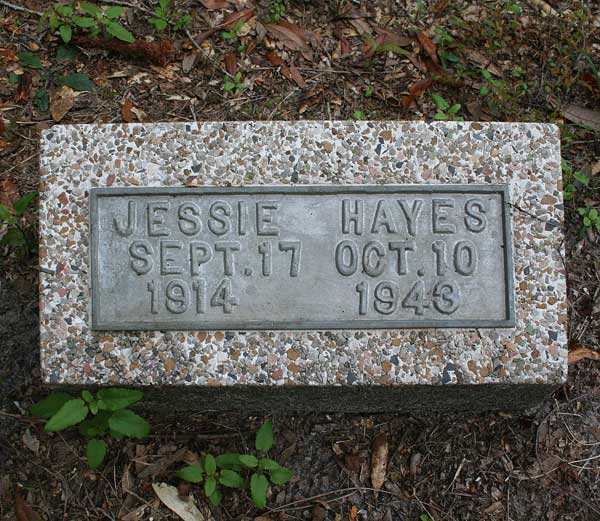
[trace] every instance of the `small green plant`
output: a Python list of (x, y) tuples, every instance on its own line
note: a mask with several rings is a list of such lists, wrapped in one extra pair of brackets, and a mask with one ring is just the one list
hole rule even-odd
[(481, 74), (485, 82), (480, 88), (480, 96), (486, 96), (491, 93), (500, 98), (505, 95), (506, 85), (504, 81), (493, 78), (491, 73), (487, 69), (482, 69)]
[(87, 448), (87, 458), (90, 468), (95, 469), (101, 465), (106, 455), (107, 447), (103, 438), (108, 435), (115, 439), (130, 438), (144, 438), (150, 433), (150, 426), (145, 420), (127, 407), (143, 399), (142, 391), (122, 388), (107, 388), (98, 390), (95, 396), (87, 390), (81, 391), (81, 398), (76, 398), (67, 393), (57, 391), (53, 392), (47, 397), (33, 406), (30, 411), (34, 417), (46, 419), (45, 430), (49, 432), (58, 432), (78, 424), (80, 433), (88, 439)]
[(147, 21), (154, 26), (159, 31), (163, 31), (170, 25), (172, 25), (175, 31), (185, 30), (185, 29), (189, 28), (191, 21), (191, 16), (187, 13), (178, 10), (171, 6), (170, 0), (159, 0), (159, 3), (154, 12), (154, 16)]
[(231, 30), (227, 31), (222, 31), (221, 34), (221, 38), (224, 40), (235, 40), (239, 37), (239, 33), (244, 24), (244, 22), (240, 20), (234, 26)]
[(116, 20), (126, 11), (122, 6), (111, 6), (104, 10), (94, 4), (87, 2), (81, 2), (78, 7), (86, 16), (81, 16), (76, 14), (73, 2), (65, 4), (57, 2), (47, 10), (42, 17), (42, 21), (48, 20), (49, 27), (52, 32), (58, 31), (65, 44), (70, 42), (74, 31), (79, 31), (87, 33), (92, 37), (96, 37), (103, 33), (111, 37), (130, 43), (135, 40), (132, 34)]
[(435, 104), (437, 109), (437, 113), (433, 117), (434, 119), (439, 120), (460, 121), (464, 121), (464, 118), (462, 116), (456, 115), (461, 108), (461, 104), (455, 104), (451, 105), (441, 96), (437, 94), (432, 93), (431, 96)]
[(0, 239), (0, 246), (7, 246), (15, 249), (18, 255), (27, 256), (37, 251), (37, 242), (35, 230), (35, 219), (26, 213), (30, 206), (37, 196), (37, 192), (32, 192), (25, 195), (15, 202), (12, 209), (4, 205), (0, 205), (0, 231), (4, 230), (4, 233)]
[(285, 16), (286, 10), (286, 6), (283, 0), (272, 0), (269, 8), (269, 12), (268, 23), (277, 23)]
[(374, 92), (374, 88), (372, 85), (368, 85), (366, 89), (365, 90), (364, 95), (366, 98), (370, 98), (372, 97)]
[(590, 180), (588, 176), (578, 170), (574, 172), (569, 164), (562, 158), (563, 188), (564, 199), (567, 201), (572, 200), (577, 190), (577, 183), (585, 187), (589, 186)]
[(210, 454), (203, 455), (198, 464), (187, 466), (175, 473), (180, 479), (193, 483), (204, 483), (204, 493), (212, 505), (217, 506), (222, 501), (222, 495), (220, 487), (243, 489), (248, 486), (248, 474), (250, 494), (255, 505), (260, 509), (265, 509), (269, 482), (275, 485), (285, 485), (293, 475), (292, 471), (282, 466), (273, 459), (266, 457), (266, 453), (272, 448), (274, 441), (271, 421), (266, 421), (256, 433), (255, 446), (258, 456), (249, 454), (225, 453), (215, 457)]
[(231, 92), (238, 93), (243, 90), (244, 86), (242, 79), (242, 74), (240, 70), (233, 76), (226, 74), (223, 81), (224, 85), (223, 87), (226, 92), (231, 93)]
[(599, 213), (597, 209), (593, 207), (581, 207), (577, 209), (579, 214), (583, 220), (583, 231), (586, 231), (593, 227), (600, 232), (600, 217)]
[(366, 115), (363, 111), (359, 110), (355, 110), (352, 115), (352, 119), (359, 121), (363, 121), (368, 119)]

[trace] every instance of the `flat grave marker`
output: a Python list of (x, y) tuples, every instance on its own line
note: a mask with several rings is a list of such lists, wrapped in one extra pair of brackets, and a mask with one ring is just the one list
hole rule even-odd
[(439, 408), (489, 408), (533, 403), (566, 377), (565, 280), (562, 258), (562, 202), (559, 140), (555, 126), (539, 124), (385, 122), (228, 122), (195, 124), (87, 125), (56, 127), (44, 132), (42, 143), (41, 252), (41, 344), (44, 378), (51, 384), (152, 386), (177, 393), (184, 384), (211, 406), (340, 410), (428, 410)]

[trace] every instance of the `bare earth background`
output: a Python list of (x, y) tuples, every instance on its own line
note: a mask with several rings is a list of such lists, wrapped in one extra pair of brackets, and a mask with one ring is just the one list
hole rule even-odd
[[(220, 519), (393, 520), (417, 520), (424, 514), (435, 520), (591, 520), (600, 518), (600, 232), (584, 229), (578, 208), (600, 207), (600, 6), (595, 2), (548, 0), (354, 2), (207, 0), (177, 2), (177, 8), (193, 16), (187, 33), (170, 29), (158, 34), (147, 21), (156, 2), (131, 2), (120, 22), (136, 35), (138, 46), (103, 51), (102, 42), (81, 40), (69, 49), (38, 20), (49, 1), (0, 2), (0, 204), (11, 205), (18, 196), (37, 189), (38, 132), (56, 123), (274, 119), (431, 119), (438, 112), (430, 94), (440, 94), (465, 120), (546, 121), (561, 125), (564, 160), (591, 180), (587, 186), (577, 181), (575, 197), (565, 207), (566, 242), (570, 311), (569, 331), (571, 360), (569, 381), (537, 409), (526, 413), (422, 417), (403, 415), (274, 415), (276, 446), (272, 454), (296, 472), (288, 486), (272, 487), (268, 511), (258, 512), (244, 493), (226, 492), (223, 506), (205, 514)], [(42, 423), (27, 416), (29, 405), (47, 394), (39, 378), (37, 316), (37, 258), (18, 258), (8, 247), (0, 252), (0, 519), (33, 520), (32, 509), (45, 520), (179, 519), (157, 500), (151, 485), (162, 481), (178, 486), (174, 472), (196, 454), (229, 450), (242, 452), (253, 443), (253, 434), (264, 419), (241, 413), (166, 418), (149, 416), (154, 434), (142, 443), (112, 442), (106, 465), (98, 472), (87, 470), (83, 444), (77, 433), (46, 434)], [(371, 443), (379, 432), (387, 432), (390, 453), (385, 485), (377, 496), (370, 489)], [(138, 42), (163, 40), (159, 52)], [(38, 63), (16, 55), (24, 50), (40, 58)], [(273, 6), (284, 5), (282, 19), (273, 19)], [(199, 487), (195, 488), (196, 504), (206, 509)], [(240, 87), (228, 93), (223, 86), (236, 80)], [(223, 37), (241, 20), (233, 38)], [(182, 497), (191, 491), (179, 483)]]

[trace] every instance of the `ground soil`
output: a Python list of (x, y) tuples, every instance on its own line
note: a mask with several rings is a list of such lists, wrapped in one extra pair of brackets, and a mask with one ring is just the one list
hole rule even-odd
[[(280, 119), (430, 119), (438, 113), (430, 93), (440, 94), (466, 120), (547, 121), (560, 125), (564, 160), (589, 180), (583, 183), (566, 174), (565, 184), (575, 185), (575, 196), (565, 203), (566, 261), (569, 286), (569, 336), (571, 353), (589, 355), (571, 364), (568, 381), (535, 410), (466, 416), (449, 413), (426, 418), (407, 415), (273, 415), (276, 443), (273, 455), (295, 471), (290, 484), (272, 488), (267, 512), (258, 512), (245, 493), (227, 492), (222, 507), (208, 511), (199, 487), (191, 490), (208, 519), (339, 519), (532, 520), (600, 520), (600, 363), (591, 359), (600, 351), (600, 232), (585, 228), (579, 208), (600, 207), (600, 76), (600, 7), (595, 2), (557, 1), (437, 1), (357, 2), (193, 1), (176, 3), (193, 16), (187, 34), (170, 30), (158, 35), (147, 22), (153, 1), (128, 7), (122, 21), (139, 39), (172, 41), (172, 52), (152, 65), (153, 55), (129, 56), (121, 49), (106, 51), (82, 42), (69, 58), (58, 37), (39, 24), (39, 15), (16, 9), (14, 5), (41, 13), (50, 3), (33, 0), (0, 2), (0, 204), (10, 205), (17, 197), (38, 188), (38, 132), (56, 123), (149, 121)], [(171, 419), (150, 416), (154, 434), (140, 443), (111, 441), (107, 464), (99, 471), (87, 470), (83, 442), (76, 432), (50, 435), (26, 410), (48, 392), (40, 383), (37, 322), (37, 259), (3, 246), (0, 258), (0, 519), (31, 520), (35, 511), (44, 519), (179, 519), (156, 499), (151, 483), (179, 484), (173, 472), (201, 452), (242, 451), (253, 445), (253, 433), (265, 419), (238, 413)], [(371, 441), (381, 432), (388, 433), (389, 461), (384, 488), (376, 495), (370, 488)], [(278, 3), (286, 7), (283, 19), (294, 24), (287, 39), (265, 27)], [(81, 72), (96, 84), (92, 90), (58, 91), (62, 77)], [(232, 13), (254, 8), (234, 39), (222, 36)], [(15, 54), (26, 50), (41, 59), (40, 68), (29, 66)], [(241, 90), (225, 91), (225, 74), (240, 75)], [(179, 483), (182, 497), (191, 492)]]

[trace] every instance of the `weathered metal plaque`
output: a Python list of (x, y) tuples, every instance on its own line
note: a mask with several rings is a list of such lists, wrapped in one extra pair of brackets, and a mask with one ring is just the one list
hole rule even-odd
[(441, 327), (510, 327), (514, 325), (513, 279), (507, 186), (500, 185), (389, 185), (381, 186), (322, 186), (219, 188), (152, 188), (92, 189), (90, 211), (91, 243), (92, 329), (101, 330), (191, 329), (195, 330), (420, 328)]

